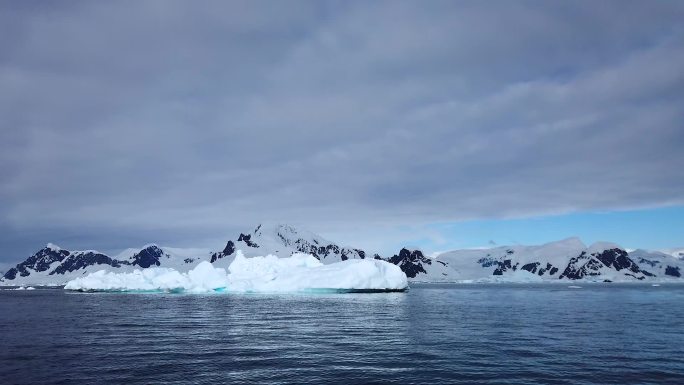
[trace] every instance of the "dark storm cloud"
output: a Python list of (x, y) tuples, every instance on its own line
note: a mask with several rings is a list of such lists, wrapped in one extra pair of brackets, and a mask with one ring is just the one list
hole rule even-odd
[(301, 223), (314, 230), (352, 233), (370, 225), (395, 226), (484, 217), (508, 217), (598, 209), (616, 209), (684, 203), (684, 109), (684, 6), (677, 2), (200, 2), (145, 1), (141, 2), (9, 2), (0, 6), (0, 242), (5, 246), (0, 259), (16, 259), (48, 241), (65, 242), (67, 247), (112, 249), (153, 241), (178, 245), (215, 244), (263, 218)]

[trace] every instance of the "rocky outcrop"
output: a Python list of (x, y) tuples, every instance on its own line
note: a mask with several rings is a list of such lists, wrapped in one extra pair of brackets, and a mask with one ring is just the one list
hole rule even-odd
[(426, 274), (425, 265), (432, 265), (432, 260), (424, 256), (420, 250), (415, 250), (411, 251), (403, 247), (398, 254), (389, 258), (388, 261), (399, 266), (404, 273), (406, 274), (408, 278), (414, 278), (421, 273)]
[(630, 276), (639, 280), (654, 276), (653, 274), (640, 268), (638, 264), (631, 259), (626, 251), (618, 248), (611, 248), (599, 252), (589, 253), (584, 251), (577, 257), (573, 258), (569, 261), (568, 265), (559, 278), (565, 278), (574, 280), (603, 275), (607, 269), (619, 272), (626, 269), (625, 276)]
[(228, 241), (224, 249), (220, 252), (211, 253), (210, 262), (213, 263), (222, 258), (232, 255), (236, 251), (235, 247), (235, 243), (232, 241)]
[(128, 261), (119, 261), (108, 256), (97, 252), (89, 251), (87, 252), (76, 252), (65, 258), (62, 263), (49, 273), (50, 275), (59, 274), (63, 274), (95, 265), (106, 265), (117, 268), (125, 264), (128, 264)]
[(259, 246), (257, 243), (251, 240), (251, 234), (243, 234), (241, 233), (238, 238), (238, 242), (242, 242), (248, 246), (249, 247), (258, 248)]
[(151, 245), (143, 249), (132, 257), (131, 265), (138, 266), (142, 268), (148, 268), (152, 266), (161, 266), (161, 259), (164, 257), (169, 257), (164, 254), (162, 249), (155, 245)]
[(679, 267), (669, 266), (669, 265), (666, 267), (665, 274), (666, 275), (673, 277), (677, 277), (677, 278), (681, 277), (680, 269)]

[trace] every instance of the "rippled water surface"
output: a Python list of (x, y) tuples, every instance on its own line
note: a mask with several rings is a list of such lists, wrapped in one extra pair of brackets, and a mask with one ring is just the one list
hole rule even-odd
[(684, 286), (610, 285), (582, 285), (581, 289), (550, 285), (414, 285), (408, 293), (300, 295), (206, 295), (71, 293), (56, 289), (41, 289), (30, 291), (0, 291), (0, 384), (83, 383), (177, 383), (282, 383), (307, 384), (428, 383), (684, 383)]

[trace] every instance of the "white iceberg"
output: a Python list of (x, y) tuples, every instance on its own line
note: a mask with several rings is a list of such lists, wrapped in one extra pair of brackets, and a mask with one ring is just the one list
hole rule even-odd
[(26, 287), (24, 286), (20, 286), (13, 289), (6, 289), (9, 290), (21, 291), (24, 290), (35, 290), (35, 288), (31, 286)]
[(234, 260), (227, 269), (216, 268), (210, 263), (205, 261), (186, 273), (167, 268), (151, 268), (125, 273), (112, 273), (103, 270), (69, 281), (64, 288), (68, 290), (91, 291), (154, 291), (199, 293), (214, 292), (265, 292), (269, 293), (290, 292), (361, 291), (401, 291), (408, 287), (407, 277), (398, 266), (384, 261), (367, 259), (352, 259), (336, 263), (325, 265), (311, 255), (298, 253), (286, 258), (271, 256), (247, 258), (239, 250)]
[(210, 263), (205, 261), (186, 273), (182, 273), (170, 268), (150, 268), (142, 270), (135, 270), (129, 273), (116, 273), (103, 270), (67, 282), (64, 288), (68, 290), (93, 291), (184, 291), (200, 293), (214, 291), (228, 286), (228, 278), (224, 269), (214, 268)]

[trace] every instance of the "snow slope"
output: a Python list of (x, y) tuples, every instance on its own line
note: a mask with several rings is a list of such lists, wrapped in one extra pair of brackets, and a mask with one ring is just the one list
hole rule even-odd
[(684, 273), (684, 261), (679, 258), (675, 258), (671, 255), (656, 251), (648, 251), (640, 249), (636, 249), (628, 255), (640, 266), (659, 277), (681, 278)]
[(415, 279), (427, 281), (476, 282), (521, 281), (532, 281), (539, 280), (552, 282), (562, 280), (603, 281), (678, 281), (680, 277), (674, 272), (684, 268), (682, 261), (662, 253), (658, 253), (658, 267), (638, 262), (641, 250), (637, 250), (630, 254), (614, 243), (599, 242), (587, 247), (577, 237), (568, 239), (537, 246), (505, 246), (488, 249), (464, 250), (455, 250), (437, 255), (435, 261), (447, 264), (438, 272), (428, 271), (424, 274), (419, 274)]
[[(587, 247), (577, 238), (570, 238), (537, 246), (503, 246), (487, 249), (467, 249), (450, 251), (437, 255), (435, 260), (447, 264), (441, 273), (440, 281), (507, 281), (511, 279), (538, 280), (533, 275), (544, 280), (557, 280), (571, 258), (580, 254)], [(428, 273), (426, 277), (417, 277), (432, 282), (436, 278)], [(520, 270), (526, 273), (516, 273)]]
[(684, 248), (673, 248), (669, 249), (659, 250), (659, 252), (672, 256), (679, 259), (684, 259)]

